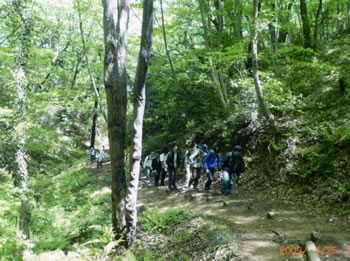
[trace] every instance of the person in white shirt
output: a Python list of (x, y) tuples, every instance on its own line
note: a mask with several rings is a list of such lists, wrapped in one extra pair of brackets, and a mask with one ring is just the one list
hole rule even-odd
[(166, 185), (164, 183), (167, 171), (167, 164), (166, 162), (168, 153), (168, 149), (165, 147), (162, 151), (162, 153), (160, 155), (160, 160), (162, 169), (161, 172), (161, 184), (159, 185), (164, 186)]
[(149, 156), (148, 154), (145, 159), (143, 165), (144, 170), (145, 168), (145, 173), (147, 178), (147, 182), (151, 182), (152, 163), (153, 158), (152, 155), (153, 155), (152, 152)]

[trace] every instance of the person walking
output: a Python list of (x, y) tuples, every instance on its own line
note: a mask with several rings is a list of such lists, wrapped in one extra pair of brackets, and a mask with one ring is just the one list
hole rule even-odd
[(105, 161), (106, 155), (105, 148), (103, 145), (102, 148), (100, 152), (102, 155), (102, 161)]
[(167, 162), (168, 149), (165, 147), (162, 151), (162, 153), (160, 155), (160, 160), (162, 169), (161, 170), (161, 184), (159, 185), (163, 186), (165, 185), (164, 183), (166, 175), (167, 169), (167, 165), (166, 160)]
[(235, 145), (237, 146), (234, 146), (233, 152), (228, 152), (223, 160), (221, 168), (223, 171), (222, 183), (222, 187), (221, 192), (226, 195), (229, 195), (231, 192), (232, 186), (234, 183), (238, 186), (240, 175), (242, 173), (245, 171), (245, 162), (243, 158), (242, 157), (242, 149), (239, 145)]
[(145, 173), (147, 178), (147, 182), (150, 183), (151, 181), (152, 164), (152, 152), (149, 156), (148, 154), (145, 159), (143, 165), (144, 170), (145, 168)]
[(201, 165), (200, 155), (200, 151), (196, 144), (193, 144), (192, 146), (190, 158), (190, 162), (191, 178), (189, 182), (188, 187), (191, 187), (192, 183), (194, 189), (197, 189), (198, 183), (200, 177)]
[(96, 151), (95, 151), (94, 147), (91, 147), (89, 151), (89, 152), (91, 159), (91, 164), (95, 159), (96, 155)]
[(169, 181), (168, 185), (169, 189), (177, 189), (176, 183), (176, 179), (178, 174), (178, 169), (180, 165), (181, 161), (180, 157), (180, 153), (178, 150), (177, 144), (175, 142), (172, 147), (172, 149), (168, 154), (167, 160), (166, 162), (168, 167), (169, 175)]
[(152, 161), (152, 170), (155, 171), (155, 186), (159, 186), (160, 173), (161, 173), (162, 168), (160, 160), (160, 157), (158, 153), (156, 153)]
[(203, 163), (204, 169), (207, 175), (208, 175), (208, 179), (206, 183), (205, 184), (205, 190), (209, 191), (207, 192), (212, 192), (211, 185), (214, 179), (214, 177), (216, 169), (217, 167), (220, 171), (221, 158), (220, 151), (219, 147), (216, 147), (214, 151), (213, 150), (209, 150), (205, 157), (204, 156)]
[(100, 168), (102, 168), (103, 156), (102, 152), (100, 150), (100, 152), (98, 151), (96, 156), (97, 158), (97, 169)]

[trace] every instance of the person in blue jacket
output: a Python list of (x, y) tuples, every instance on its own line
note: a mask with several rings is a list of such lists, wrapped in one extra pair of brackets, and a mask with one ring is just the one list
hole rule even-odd
[(205, 190), (212, 192), (211, 187), (211, 185), (214, 179), (214, 176), (216, 169), (217, 166), (220, 171), (221, 158), (220, 151), (219, 147), (216, 147), (214, 151), (213, 150), (209, 150), (203, 160), (203, 165), (204, 169), (208, 176), (208, 179), (205, 185)]

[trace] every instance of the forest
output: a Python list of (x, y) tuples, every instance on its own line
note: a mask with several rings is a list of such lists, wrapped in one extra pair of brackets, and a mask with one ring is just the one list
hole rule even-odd
[(350, 260), (350, 0), (54, 0), (0, 0), (0, 260), (289, 260)]

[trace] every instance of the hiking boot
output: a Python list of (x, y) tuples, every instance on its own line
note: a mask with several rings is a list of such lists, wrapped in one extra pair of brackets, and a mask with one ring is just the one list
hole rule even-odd
[(205, 189), (206, 191), (211, 193), (212, 191), (213, 193), (213, 190), (209, 188), (205, 187)]

